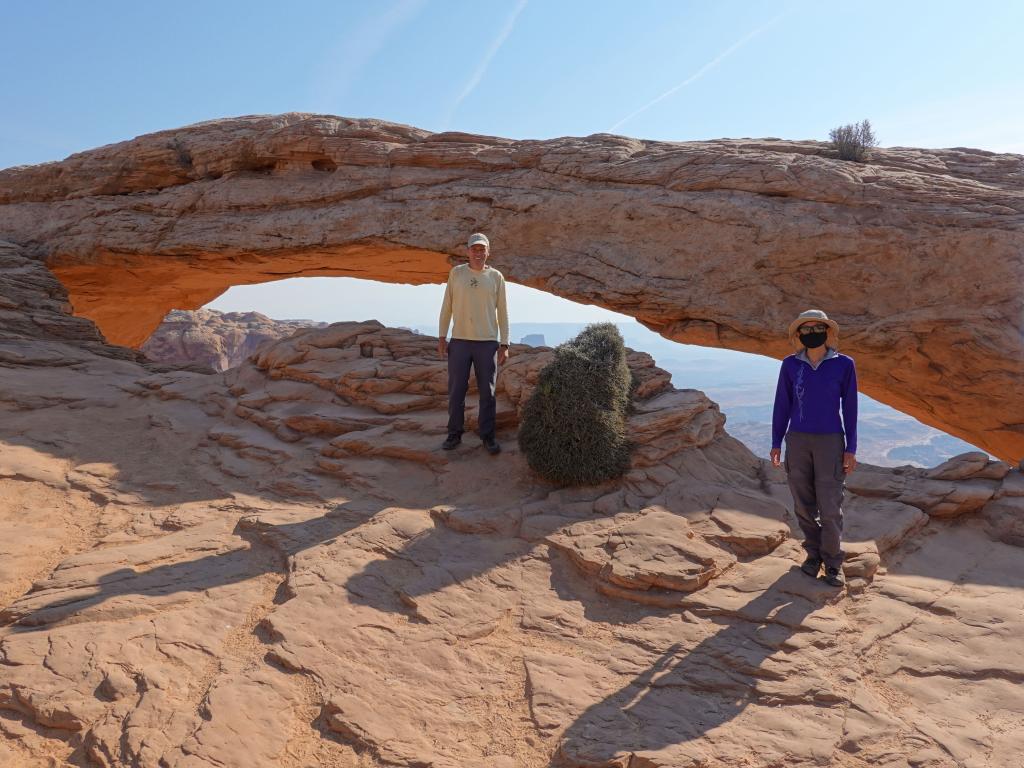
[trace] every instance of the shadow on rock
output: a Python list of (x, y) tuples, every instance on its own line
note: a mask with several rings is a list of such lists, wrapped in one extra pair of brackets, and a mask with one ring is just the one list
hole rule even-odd
[[(46, 581), (38, 583), (33, 590), (0, 613), (0, 623), (12, 626), (17, 631), (29, 631), (99, 619), (117, 619), (163, 610), (186, 600), (192, 595), (239, 583), (269, 573), (287, 573), (286, 557), (342, 535), (366, 521), (368, 516), (342, 507), (319, 517), (276, 525), (264, 523), (259, 516), (242, 518), (229, 534), (191, 529), (133, 545), (118, 553), (121, 562), (135, 558), (137, 566), (107, 570), (111, 562), (99, 560), (91, 554), (68, 561)], [(146, 564), (166, 557), (177, 561), (147, 568)], [(275, 602), (283, 602), (286, 584), (282, 581)], [(183, 555), (209, 553), (189, 559), (181, 559)]]
[[(773, 688), (789, 684), (785, 664), (766, 664), (770, 657), (783, 650), (797, 633), (809, 631), (802, 622), (827, 601), (826, 593), (805, 598), (796, 592), (811, 592), (814, 584), (794, 568), (724, 621), (722, 629), (688, 650), (675, 643), (638, 676), (599, 702), (588, 707), (564, 732), (553, 764), (566, 766), (677, 765), (699, 763), (705, 751), (698, 743), (710, 731), (740, 716), (751, 705), (803, 704), (826, 707), (841, 700), (832, 690), (808, 690), (788, 694)], [(648, 763), (642, 759), (647, 753), (661, 753), (665, 759)]]
[[(407, 613), (411, 610), (417, 618), (428, 619), (430, 612), (425, 603), (437, 600), (466, 598), (478, 601), (483, 614), (488, 605), (504, 601), (495, 597), (495, 591), (509, 591), (497, 584), (503, 580), (494, 574), (506, 564), (529, 557), (539, 541), (527, 541), (508, 531), (496, 532), (485, 525), (474, 531), (454, 530), (438, 520), (436, 513), (430, 521), (420, 512), (417, 526), (403, 525), (390, 518), (384, 536), (366, 542), (366, 546), (385, 556), (371, 561), (349, 577), (346, 583), (352, 602), (386, 612)], [(551, 519), (549, 533), (564, 523), (564, 519)], [(464, 595), (455, 595), (450, 587), (458, 587)], [(495, 520), (503, 515), (503, 511), (495, 511)]]

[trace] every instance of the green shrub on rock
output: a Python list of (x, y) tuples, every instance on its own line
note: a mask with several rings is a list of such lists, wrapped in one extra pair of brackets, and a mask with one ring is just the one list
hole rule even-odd
[(564, 485), (586, 485), (595, 484), (623, 475), (628, 468), (630, 448), (626, 434), (626, 420), (632, 379), (621, 334), (612, 323), (590, 325), (575, 338), (555, 348), (553, 360), (541, 370), (536, 388), (525, 406), (519, 433), (519, 444), (531, 468), (547, 480)]

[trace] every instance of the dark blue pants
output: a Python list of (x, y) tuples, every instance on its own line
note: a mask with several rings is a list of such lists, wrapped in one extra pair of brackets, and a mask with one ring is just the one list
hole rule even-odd
[(499, 346), (498, 341), (473, 341), (453, 338), (448, 347), (448, 377), (449, 411), (448, 434), (461, 435), (464, 430), (464, 418), (465, 400), (469, 384), (470, 366), (475, 372), (479, 395), (479, 418), (478, 433), (481, 438), (493, 437), (495, 433), (497, 353)]

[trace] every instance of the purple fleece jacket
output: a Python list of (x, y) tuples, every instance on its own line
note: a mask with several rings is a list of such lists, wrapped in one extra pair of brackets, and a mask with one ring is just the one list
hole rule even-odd
[[(815, 370), (803, 351), (788, 356), (782, 361), (774, 404), (772, 432), (772, 449), (779, 448), (787, 431), (818, 433), (845, 433), (846, 452), (857, 453), (857, 383), (855, 365), (852, 358), (830, 349)], [(843, 414), (840, 422), (840, 406)]]

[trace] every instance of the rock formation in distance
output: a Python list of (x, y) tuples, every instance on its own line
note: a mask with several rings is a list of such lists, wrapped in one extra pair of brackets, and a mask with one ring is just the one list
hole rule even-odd
[(275, 320), (257, 312), (221, 312), (209, 309), (200, 309), (194, 311), (172, 310), (140, 349), (151, 360), (182, 365), (193, 363), (221, 371), (237, 366), (266, 343), (292, 335), (296, 330), (306, 327), (321, 327), (327, 324), (308, 320)]

